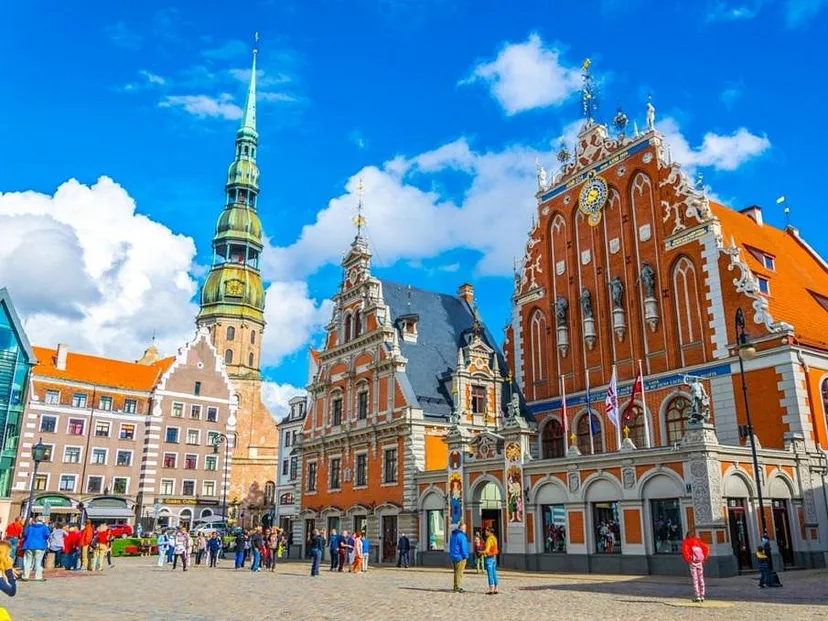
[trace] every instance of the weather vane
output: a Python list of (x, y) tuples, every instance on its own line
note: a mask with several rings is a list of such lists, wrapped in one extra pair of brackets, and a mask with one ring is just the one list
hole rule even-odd
[(583, 63), (581, 68), (582, 72), (583, 84), (581, 90), (581, 101), (583, 114), (587, 118), (587, 122), (590, 123), (594, 120), (594, 116), (598, 105), (593, 78), (589, 70), (591, 65), (591, 61), (588, 57)]
[(361, 237), (362, 227), (365, 225), (366, 221), (362, 214), (363, 210), (363, 182), (362, 177), (359, 177), (358, 184), (358, 199), (357, 214), (353, 221), (357, 228), (357, 236)]
[(259, 34), (257, 30), (254, 34), (254, 44), (253, 53), (257, 55), (258, 51)]

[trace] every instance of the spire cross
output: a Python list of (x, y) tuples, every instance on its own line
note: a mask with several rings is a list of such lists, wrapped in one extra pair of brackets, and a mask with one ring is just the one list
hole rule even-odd
[(363, 212), (363, 182), (362, 177), (359, 177), (358, 186), (358, 197), (357, 216), (353, 220), (353, 221), (357, 228), (357, 237), (361, 237), (362, 228), (366, 221), (362, 214)]

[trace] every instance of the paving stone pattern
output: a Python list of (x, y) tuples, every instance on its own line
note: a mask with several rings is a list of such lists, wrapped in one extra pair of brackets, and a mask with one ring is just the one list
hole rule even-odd
[(21, 583), (17, 597), (2, 600), (15, 621), (58, 618), (64, 621), (124, 621), (141, 620), (216, 621), (283, 620), (446, 620), (471, 619), (475, 620), (614, 619), (794, 620), (828, 619), (828, 571), (792, 572), (781, 574), (785, 588), (759, 590), (756, 575), (708, 581), (707, 603), (700, 605), (691, 603), (689, 579), (662, 577), (635, 577), (501, 572), (501, 595), (485, 596), (485, 575), (466, 574), (463, 594), (451, 593), (451, 572), (437, 569), (370, 568), (368, 574), (331, 573), (324, 569), (318, 578), (309, 578), (309, 563), (288, 562), (280, 565), (275, 573), (233, 569), (229, 558), (218, 568), (193, 567), (189, 572), (156, 567), (154, 558), (117, 559), (115, 568), (92, 574), (85, 572), (49, 572), (46, 583)]

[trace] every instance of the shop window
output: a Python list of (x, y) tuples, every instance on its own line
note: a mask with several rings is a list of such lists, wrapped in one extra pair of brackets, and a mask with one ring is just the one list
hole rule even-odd
[(682, 533), (681, 512), (679, 499), (660, 499), (651, 501), (654, 550), (655, 554), (679, 554), (681, 550)]
[(595, 552), (602, 554), (621, 554), (620, 513), (619, 502), (599, 502), (593, 504), (593, 522), (595, 545)]
[(427, 524), (428, 550), (445, 550), (445, 539), (446, 533), (445, 514), (444, 510), (430, 510), (426, 512), (427, 514)]
[(544, 548), (544, 552), (549, 553), (566, 553), (566, 509), (564, 504), (555, 504), (553, 505), (544, 505), (542, 509)]

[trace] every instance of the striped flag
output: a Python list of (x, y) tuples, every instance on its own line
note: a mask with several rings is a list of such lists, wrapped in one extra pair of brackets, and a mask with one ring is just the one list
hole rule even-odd
[(620, 428), (619, 411), (617, 389), (617, 378), (615, 365), (613, 367), (612, 376), (608, 387), (605, 402), (605, 409), (608, 419), (618, 428)]

